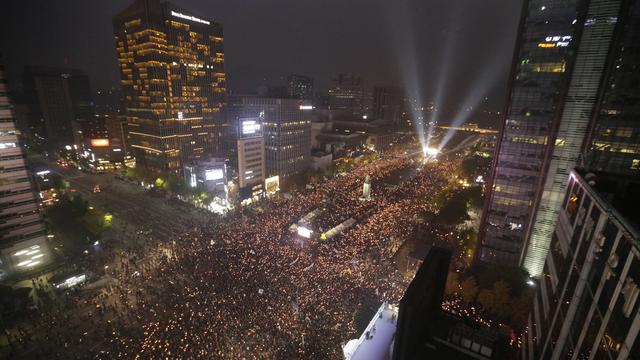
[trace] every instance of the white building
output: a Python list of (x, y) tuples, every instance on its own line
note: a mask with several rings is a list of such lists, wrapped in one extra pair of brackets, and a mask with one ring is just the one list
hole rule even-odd
[(0, 220), (0, 274), (0, 280), (14, 273), (33, 270), (50, 262), (51, 258), (46, 241), (45, 226), (38, 209), (38, 200), (33, 190), (32, 185), (19, 142), (8, 94), (8, 89), (4, 74), (4, 68), (0, 64), (0, 170)]

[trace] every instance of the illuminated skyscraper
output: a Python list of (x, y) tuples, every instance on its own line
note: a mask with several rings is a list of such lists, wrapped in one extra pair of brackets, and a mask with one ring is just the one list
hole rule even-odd
[(539, 279), (521, 349), (521, 359), (606, 359), (634, 359), (640, 354), (640, 236), (638, 229), (640, 214), (637, 209), (640, 195), (640, 125), (637, 120), (640, 116), (640, 1), (622, 1), (618, 14), (607, 17), (586, 16), (585, 25), (592, 26), (616, 23), (615, 40), (610, 49), (606, 71), (601, 81), (603, 85), (593, 112), (593, 121), (584, 147), (587, 151), (580, 167), (571, 171), (542, 273)]
[(620, 40), (616, 35), (624, 30), (620, 15), (623, 8), (621, 0), (572, 0), (564, 1), (530, 0), (525, 2), (510, 84), (508, 107), (499, 141), (480, 231), (477, 259), (486, 262), (501, 262), (524, 266), (533, 276), (539, 275), (542, 271), (570, 171), (578, 162), (582, 152), (589, 142), (589, 130), (597, 119), (602, 97), (607, 91), (601, 82), (618, 60), (608, 51)]
[(12, 111), (7, 84), (4, 74), (4, 67), (0, 64), (0, 213), (0, 280), (17, 271), (33, 270), (51, 261), (47, 247), (45, 225), (40, 215), (38, 207), (38, 199), (34, 191), (19, 142)]
[(118, 58), (126, 110), (129, 146), (136, 158), (137, 164), (160, 170), (178, 171), (184, 161), (215, 155), (221, 150), (220, 139), (224, 133), (222, 119), (219, 113), (225, 102), (226, 79), (224, 69), (222, 25), (211, 20), (195, 15), (168, 2), (157, 0), (139, 0), (114, 17), (113, 21)]

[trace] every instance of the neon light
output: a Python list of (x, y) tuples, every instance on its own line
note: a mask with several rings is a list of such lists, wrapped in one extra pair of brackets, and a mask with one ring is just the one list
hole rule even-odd
[(556, 44), (550, 43), (538, 43), (538, 45), (537, 46), (541, 48), (552, 48), (556, 47)]
[(91, 139), (90, 142), (92, 147), (108, 147), (110, 144), (109, 139)]
[(208, 25), (210, 25), (210, 22), (206, 20), (200, 19), (196, 17), (189, 15), (183, 14), (172, 10), (171, 13), (172, 16), (188, 20), (201, 23)]

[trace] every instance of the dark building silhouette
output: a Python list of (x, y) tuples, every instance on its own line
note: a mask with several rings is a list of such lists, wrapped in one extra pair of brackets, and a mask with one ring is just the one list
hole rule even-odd
[(507, 333), (443, 311), (441, 307), (448, 274), (451, 252), (441, 248), (431, 247), (424, 258), (420, 267), (400, 302), (396, 330), (391, 359), (396, 360), (444, 359), (506, 360), (515, 358), (515, 354), (509, 346)]
[(302, 75), (298, 75), (294, 74), (288, 76), (287, 81), (287, 97), (292, 98), (306, 100), (312, 100), (314, 96), (314, 82), (312, 78)]
[(432, 326), (440, 312), (451, 257), (451, 253), (445, 249), (433, 247), (429, 251), (426, 257), (400, 302), (399, 307), (398, 319), (393, 352), (393, 360), (420, 359), (424, 351), (425, 340), (433, 337)]
[(381, 119), (398, 126), (408, 126), (411, 124), (410, 119), (410, 108), (411, 104), (409, 100), (406, 96), (405, 90), (401, 87), (381, 85), (377, 85), (373, 87), (373, 100), (372, 113), (373, 119)]
[(23, 84), (24, 96), (23, 100), (30, 106), (31, 124), (39, 135), (45, 139), (45, 143), (51, 147), (56, 147), (74, 144), (74, 122), (85, 125), (93, 120), (94, 108), (89, 80), (87, 76), (79, 70), (48, 67), (26, 67), (23, 73)]
[(339, 74), (332, 78), (329, 90), (328, 101), (328, 108), (351, 117), (360, 118), (368, 113), (369, 100), (366, 86), (364, 80), (359, 76), (351, 74)]

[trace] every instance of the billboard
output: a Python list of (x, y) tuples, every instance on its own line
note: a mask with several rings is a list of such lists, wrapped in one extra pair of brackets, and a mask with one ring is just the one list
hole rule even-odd
[(210, 169), (205, 171), (205, 180), (208, 181), (212, 181), (219, 180), (224, 178), (224, 174), (223, 169), (219, 168), (215, 169)]
[(258, 118), (243, 118), (239, 120), (241, 125), (240, 128), (241, 133), (243, 136), (260, 135), (261, 133), (261, 125)]
[(268, 195), (269, 194), (273, 194), (279, 191), (279, 177), (278, 175), (265, 179), (265, 189)]

